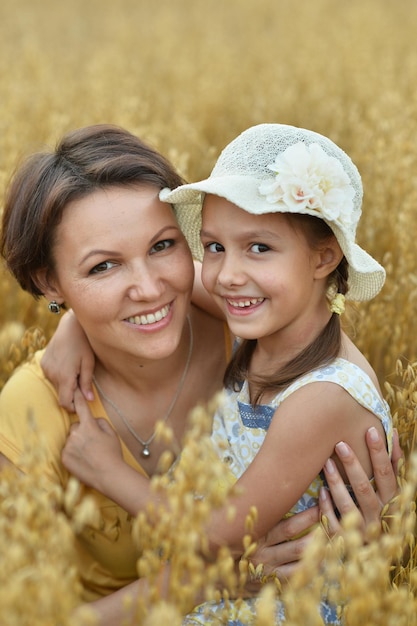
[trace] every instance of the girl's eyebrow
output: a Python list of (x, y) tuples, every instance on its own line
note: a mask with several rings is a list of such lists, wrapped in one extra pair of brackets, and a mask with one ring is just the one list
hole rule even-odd
[[(267, 229), (262, 229), (260, 230), (253, 230), (243, 231), (239, 233), (238, 237), (242, 239), (279, 239), (283, 237), (277, 231), (271, 231)], [(200, 232), (201, 237), (210, 238), (216, 238), (216, 236), (206, 229), (202, 229)]]

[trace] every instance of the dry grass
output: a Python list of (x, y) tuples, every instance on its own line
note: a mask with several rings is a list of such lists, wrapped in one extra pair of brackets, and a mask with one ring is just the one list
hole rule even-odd
[[(365, 189), (364, 214), (358, 233), (359, 242), (387, 267), (386, 287), (373, 302), (358, 306), (355, 321), (355, 340), (374, 366), (388, 393), (407, 458), (413, 449), (415, 437), (417, 334), (413, 323), (417, 298), (417, 262), (414, 243), (417, 230), (417, 48), (415, 44), (417, 6), (414, 0), (256, 0), (69, 0), (65, 2), (18, 0), (3, 0), (0, 8), (0, 195), (18, 161), (27, 153), (52, 144), (68, 129), (98, 122), (113, 122), (136, 132), (169, 156), (189, 181), (208, 174), (220, 149), (242, 130), (257, 122), (281, 122), (308, 127), (331, 137), (351, 155), (362, 175)], [(389, 550), (396, 554), (405, 538), (408, 542), (415, 514), (405, 502), (400, 531), (392, 534), (395, 550), (385, 534), (375, 547), (353, 547), (347, 538), (342, 547), (318, 544), (308, 557), (304, 572), (317, 572), (325, 552), (328, 565), (323, 574), (341, 580), (341, 590), (350, 600), (347, 623), (414, 624), (416, 620), (414, 551), (409, 564), (397, 566), (393, 586), (389, 581)], [(44, 302), (35, 303), (3, 270), (0, 275), (0, 388), (18, 362), (43, 342), (39, 331), (30, 330), (21, 347), (13, 347), (26, 329), (40, 328), (48, 338), (57, 320), (48, 314)], [(289, 618), (292, 624), (315, 623), (307, 610), (317, 590), (295, 580), (294, 585), (297, 610), (306, 612)], [(23, 618), (6, 618), (9, 604), (0, 602), (1, 624), (24, 624)], [(23, 492), (38, 502), (42, 495), (28, 486)], [(11, 576), (11, 570), (2, 570), (0, 589)], [(36, 525), (27, 541), (40, 541)], [(58, 573), (57, 582), (53, 595), (59, 604)], [(45, 601), (45, 594), (39, 592), (37, 607)], [(260, 615), (259, 624), (271, 623)], [(160, 611), (173, 609), (154, 604)], [(51, 525), (51, 533), (61, 531)]]

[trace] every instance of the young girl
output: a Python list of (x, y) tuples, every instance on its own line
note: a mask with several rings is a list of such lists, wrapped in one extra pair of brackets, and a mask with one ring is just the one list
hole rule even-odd
[[(257, 537), (267, 533), (280, 518), (315, 505), (324, 482), (323, 465), (328, 473), (335, 472), (335, 445), (351, 447), (371, 477), (371, 465), (363, 434), (373, 426), (386, 440), (391, 451), (392, 431), (390, 415), (372, 368), (339, 326), (345, 298), (357, 301), (372, 299), (384, 285), (385, 270), (354, 241), (361, 210), (362, 186), (358, 171), (347, 155), (330, 140), (314, 132), (278, 124), (263, 124), (245, 131), (223, 151), (209, 179), (161, 192), (161, 199), (188, 213), (191, 221), (202, 219), (201, 235), (204, 251), (202, 281), (223, 312), (234, 335), (239, 338), (238, 346), (225, 374), (225, 403), (214, 419), (213, 440), (242, 491), (233, 500), (237, 513), (232, 523), (225, 523), (224, 511), (214, 512), (208, 532), (213, 548), (224, 543), (240, 552), (246, 516), (250, 506), (258, 508)], [(144, 505), (141, 478), (130, 471), (122, 481), (123, 467), (120, 463), (118, 472), (106, 477), (105, 492), (134, 514)], [(92, 468), (89, 458), (88, 478), (83, 473), (80, 440), (71, 436), (66, 444), (65, 461), (77, 475), (103, 489), (99, 468)], [(205, 605), (188, 618), (187, 623), (212, 622), (219, 607), (212, 605), (209, 619), (203, 615)], [(337, 618), (323, 603), (324, 618), (329, 624)]]
[[(355, 233), (361, 212), (362, 190), (360, 175), (349, 157), (330, 140), (314, 132), (280, 124), (263, 124), (245, 131), (224, 150), (209, 179), (161, 193), (161, 198), (196, 215), (196, 206), (202, 208), (203, 283), (223, 312), (234, 335), (241, 339), (225, 375), (226, 400), (221, 412), (216, 418), (213, 435), (214, 441), (227, 440), (230, 444), (225, 454), (236, 478), (245, 471), (245, 493), (260, 505), (264, 521), (273, 508), (268, 501), (264, 514), (259, 494), (260, 476), (267, 485), (275, 472), (280, 478), (278, 508), (271, 512), (280, 516), (294, 506), (297, 493), (300, 497), (309, 484), (309, 495), (304, 495), (295, 508), (304, 508), (321, 481), (318, 476), (312, 485), (307, 480), (316, 476), (340, 438), (350, 444), (364, 465), (371, 469), (362, 433), (372, 425), (385, 432), (391, 446), (391, 420), (374, 372), (365, 358), (341, 330), (340, 320), (345, 298), (358, 301), (373, 298), (383, 286), (385, 275), (383, 268), (355, 243)], [(304, 440), (303, 467), (299, 467), (300, 436)], [(297, 434), (297, 450), (293, 447)]]

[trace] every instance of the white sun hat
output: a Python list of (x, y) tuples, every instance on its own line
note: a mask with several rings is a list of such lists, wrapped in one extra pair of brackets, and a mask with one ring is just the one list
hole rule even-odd
[(199, 233), (201, 229), (201, 214), (205, 193), (222, 197), (248, 212), (257, 215), (274, 212), (307, 214), (323, 219), (333, 231), (349, 265), (348, 290), (346, 297), (357, 302), (372, 299), (381, 289), (385, 280), (385, 269), (355, 242), (356, 230), (360, 218), (363, 192), (360, 174), (348, 155), (329, 139), (313, 131), (281, 124), (262, 124), (250, 128), (242, 133), (223, 150), (212, 172), (208, 178), (199, 182), (183, 185), (173, 190), (165, 189), (160, 192), (160, 199), (173, 205), (182, 228), (189, 242), (195, 258), (202, 259), (202, 248), (199, 242)]

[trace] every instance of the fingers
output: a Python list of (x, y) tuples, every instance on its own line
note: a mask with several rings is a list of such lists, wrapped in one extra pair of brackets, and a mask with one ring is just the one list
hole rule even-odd
[(89, 407), (80, 389), (78, 387), (74, 392), (74, 402), (75, 412), (77, 413), (81, 425), (86, 425), (96, 421), (95, 420), (92, 415)]
[[(375, 511), (379, 511), (380, 505), (368, 478), (359, 462), (348, 445), (341, 442), (336, 447), (336, 451), (343, 464), (351, 486), (354, 492), (359, 506), (364, 505), (365, 507), (370, 506), (369, 499), (371, 499), (371, 511), (367, 510), (367, 514), (374, 515)], [(332, 459), (328, 459), (324, 467), (324, 472), (334, 506), (338, 510), (342, 517), (348, 513), (356, 509), (357, 507), (348, 490), (341, 475), (340, 474), (335, 463)], [(332, 532), (337, 532), (339, 524), (336, 520), (336, 515), (329, 510), (330, 501), (330, 497), (327, 493), (321, 493), (320, 507), (322, 514), (324, 513), (331, 523), (331, 528)]]
[(81, 390), (86, 400), (90, 401), (94, 401), (94, 393), (92, 387), (92, 382), (95, 364), (95, 359), (92, 351), (82, 358), (80, 369), (80, 373), (78, 379), (78, 383)]
[(104, 418), (94, 418), (95, 423), (99, 426), (102, 431), (109, 434), (117, 436), (114, 429), (110, 423)]
[[(345, 442), (339, 442), (335, 448), (336, 453), (343, 465), (360, 510), (364, 519), (366, 525), (372, 522), (379, 522), (382, 504), (369, 479), (367, 474), (350, 447)], [(342, 516), (355, 508), (355, 504), (346, 488), (343, 484), (343, 481), (334, 463), (333, 464), (334, 471), (326, 475), (333, 487), (330, 488), (333, 499)], [(379, 436), (378, 432), (374, 429), (377, 435)], [(371, 449), (370, 452), (372, 458)]]
[(77, 389), (78, 385), (77, 378), (71, 379), (73, 380), (62, 381), (59, 385), (58, 400), (60, 405), (68, 411), (70, 412), (74, 412), (74, 404), (73, 402), (75, 390)]
[(321, 519), (326, 532), (330, 537), (340, 532), (341, 528), (339, 521), (335, 512), (334, 505), (333, 501), (326, 487), (322, 487), (320, 491), (319, 499), (320, 507)]
[(270, 546), (291, 540), (301, 534), (306, 532), (319, 521), (319, 512), (318, 507), (312, 507), (308, 509), (281, 521), (273, 528), (270, 530), (265, 538), (265, 545)]
[(260, 550), (257, 551), (252, 555), (251, 560), (255, 567), (261, 562), (264, 566), (265, 574), (270, 574), (274, 572), (279, 578), (288, 576), (289, 572), (295, 568), (295, 564), (300, 560), (308, 543), (313, 535), (313, 532), (291, 541), (288, 541), (271, 546), (265, 546)]
[(387, 503), (397, 494), (398, 490), (396, 470), (399, 460), (403, 455), (399, 447), (398, 434), (394, 434), (394, 440), (393, 463), (391, 462), (383, 439), (375, 427), (371, 427), (366, 434), (366, 441), (370, 455), (378, 494), (380, 499), (383, 504)]
[(401, 448), (400, 449), (399, 437), (397, 429), (394, 429), (393, 434), (393, 445), (392, 456), (391, 460), (393, 469), (396, 475), (398, 474), (400, 460), (401, 462), (404, 458), (404, 454)]

